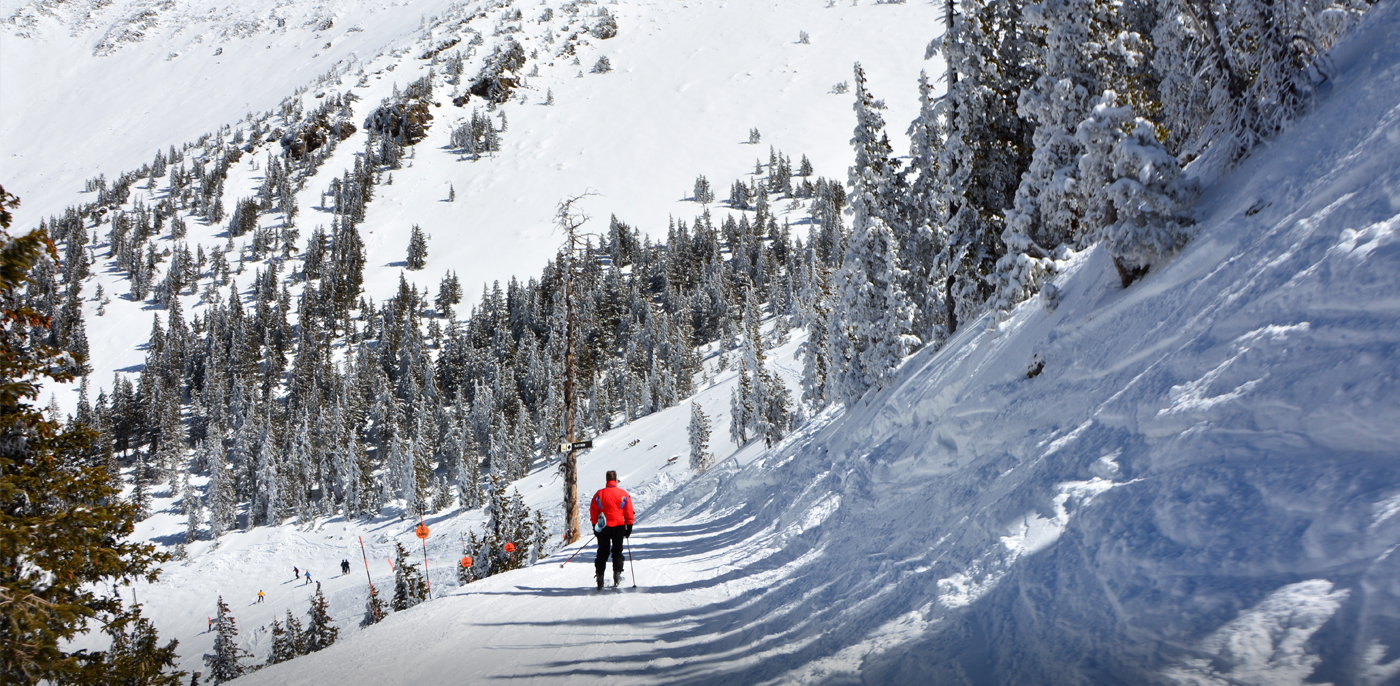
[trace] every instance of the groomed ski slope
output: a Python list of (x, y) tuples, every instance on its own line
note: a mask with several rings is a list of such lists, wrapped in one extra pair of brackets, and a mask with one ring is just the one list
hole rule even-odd
[[(1220, 181), (1199, 203), (1199, 235), (1173, 261), (1125, 291), (1099, 249), (1073, 256), (1056, 282), (1062, 296), (1053, 312), (1037, 298), (997, 325), (973, 321), (941, 351), (923, 351), (907, 361), (898, 382), (845, 413), (825, 413), (768, 454), (755, 446), (644, 507), (632, 543), (638, 589), (594, 596), (586, 563), (559, 567), (560, 558), (472, 584), (310, 655), (245, 677), (246, 684), (527, 683), (1394, 684), (1400, 675), (1400, 504), (1400, 279), (1400, 29), (1400, 11), (1386, 0), (1334, 54), (1335, 70), (1315, 111)], [(652, 417), (660, 450), (681, 450), (686, 405)], [(585, 484), (624, 454), (600, 449), (589, 458)], [(1043, 372), (1028, 379), (1032, 360), (1044, 360)]]

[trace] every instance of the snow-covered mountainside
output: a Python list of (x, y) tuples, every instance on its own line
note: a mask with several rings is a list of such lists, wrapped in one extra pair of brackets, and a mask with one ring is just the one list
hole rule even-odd
[(1319, 109), (1221, 182), (1201, 203), (1201, 233), (1172, 264), (1125, 292), (1101, 249), (1079, 254), (1059, 280), (1058, 308), (1030, 301), (997, 327), (973, 326), (942, 350), (908, 360), (896, 384), (845, 414), (823, 416), (771, 454), (744, 466), (729, 462), (645, 509), (632, 542), (639, 589), (598, 598), (587, 586), (587, 566), (548, 564), (487, 580), (316, 655), (255, 674), (248, 683), (419, 681), (435, 683), (526, 677), (541, 683), (968, 683), (1387, 684), (1400, 677), (1400, 580), (1397, 452), (1400, 441), (1400, 281), (1400, 45), (1400, 11), (1383, 3), (1335, 57), (1337, 72)]
[[(1105, 246), (1057, 251), (1053, 286), (1007, 313), (985, 314), (905, 360), (891, 379), (849, 408), (830, 405), (773, 446), (732, 440), (730, 400), (741, 384), (732, 349), (701, 345), (693, 395), (661, 410), (635, 412), (631, 395), (580, 458), (580, 493), (586, 500), (613, 468), (636, 499), (638, 520), (621, 589), (594, 592), (591, 547), (559, 549), (561, 479), (550, 446), (531, 458), (510, 485), (546, 521), (550, 544), (519, 547), (526, 567), (463, 583), (457, 562), (491, 522), (483, 508), (433, 507), (420, 545), (410, 499), (393, 497), (381, 417), (373, 419), (376, 509), (359, 517), (341, 514), (327, 475), (314, 478), (317, 503), (285, 501), (269, 524), (240, 502), (234, 529), (210, 541), (199, 509), (187, 544), (188, 503), (196, 492), (212, 511), (218, 420), (256, 426), (257, 411), (189, 405), (172, 416), (215, 426), (190, 456), (189, 491), (157, 483), (135, 537), (184, 553), (154, 583), (119, 589), (179, 645), (181, 670), (205, 671), (216, 599), (227, 601), (250, 665), (269, 661), (273, 622), (304, 614), (313, 593), (323, 592), (341, 635), (329, 648), (242, 676), (237, 684), (547, 683), (804, 684), (1400, 684), (1400, 342), (1400, 6), (1380, 1), (1330, 55), (1313, 109), (1207, 188), (1192, 207), (1192, 241), (1126, 289)], [(218, 250), (245, 290), (256, 274), (281, 274), (290, 301), (306, 292), (307, 234), (348, 215), (326, 191), (366, 155), (371, 111), (418, 83), (432, 83), (429, 127), (363, 209), (364, 295), (380, 303), (396, 296), (413, 225), (430, 233), (426, 268), (408, 273), (419, 289), (458, 273), (470, 304), (481, 282), (534, 279), (563, 242), (554, 225), (556, 203), (577, 194), (600, 234), (613, 214), (660, 241), (669, 223), (707, 210), (691, 198), (698, 173), (717, 185), (773, 179), (768, 145), (841, 180), (851, 162), (851, 98), (837, 92), (860, 61), (902, 151), (904, 125), (920, 110), (911, 90), (935, 34), (942, 4), (827, 0), (546, 2), (159, 3), (3, 1), (0, 49), (0, 141), (6, 189), (23, 197), (23, 226), (109, 190), (82, 191), (86, 179), (134, 170), (171, 146), (211, 136), (181, 152), (203, 170), (233, 156), (219, 192), (231, 213), (240, 199), (267, 196), (249, 235), (184, 206), (185, 238), (153, 232), (150, 249)], [(170, 326), (157, 297), (121, 298), (131, 286), (109, 245), (93, 240), (93, 276), (112, 298), (82, 297), (95, 383), (146, 371), (151, 313)], [(512, 40), (523, 47), (512, 94), (488, 113), (501, 147), (475, 159), (453, 135), (483, 104), (452, 71), (447, 56), (461, 50), (461, 74), (481, 74)], [(433, 599), (363, 627), (369, 583), (392, 595), (396, 543), (427, 568)], [(765, 319), (768, 365), (797, 396), (808, 333)], [(303, 187), (262, 193), (275, 157), (305, 142), (322, 133)], [(180, 193), (170, 174), (140, 176), (112, 206), (136, 216)], [(211, 316), (228, 297), (215, 268), (173, 296), (189, 320)], [(692, 402), (710, 415), (716, 465), (698, 476), (689, 466)], [(816, 200), (774, 193), (773, 225), (813, 226)], [(319, 364), (339, 383), (372, 383), (351, 368), (355, 341), (337, 343)], [(268, 428), (299, 450), (295, 418), (266, 409)], [(287, 251), (250, 245), (292, 225), (302, 228)], [(341, 416), (344, 388), (299, 414)], [(265, 390), (264, 409), (299, 393), (291, 382)], [(254, 284), (246, 310), (280, 308)], [(715, 222), (759, 213), (712, 204)], [(61, 408), (77, 406), (77, 387), (53, 389)], [(608, 275), (634, 277), (641, 267), (608, 264)], [(219, 397), (247, 405), (242, 386)], [(606, 15), (618, 33), (595, 29)]]
[[(160, 152), (228, 126), (223, 141), (248, 128), (246, 117), (301, 108), (309, 113), (338, 92), (356, 96), (348, 121), (358, 128), (298, 194), (302, 240), (318, 225), (330, 228), (332, 216), (322, 193), (365, 146), (364, 118), (384, 99), (435, 69), (440, 81), (450, 52), (469, 51), (461, 87), (439, 89), (427, 137), (371, 203), (365, 221), (365, 294), (381, 302), (394, 294), (413, 223), (430, 235), (428, 265), (411, 280), (432, 287), (453, 269), (470, 299), (492, 282), (535, 277), (564, 242), (553, 221), (560, 200), (592, 192), (579, 206), (595, 220), (585, 230), (605, 233), (610, 215), (663, 239), (669, 217), (690, 220), (703, 209), (690, 199), (696, 175), (708, 175), (722, 200), (728, 183), (768, 160), (770, 145), (796, 159), (807, 155), (818, 173), (842, 180), (850, 160), (850, 96), (832, 93), (835, 84), (851, 84), (851, 65), (858, 60), (871, 72), (875, 91), (907, 91), (922, 69), (941, 70), (939, 60), (922, 61), (925, 45), (936, 30), (937, 8), (923, 4), (828, 6), (824, 0), (677, 3), (661, 0), (624, 3), (391, 2), (165, 3), (58, 3), (5, 1), (4, 82), (0, 106), (0, 159), (5, 159), (6, 188), (20, 196), (31, 224), (93, 197), (83, 194), (85, 180), (134, 171)], [(502, 131), (500, 152), (473, 161), (450, 149), (451, 131), (485, 102), (477, 97), (460, 109), (450, 102), (503, 40), (515, 37), (530, 53), (523, 85), (491, 114)], [(95, 380), (143, 362), (129, 327), (148, 328), (148, 316), (116, 297), (101, 318), (91, 302), (86, 309)], [(276, 141), (267, 141), (231, 167), (224, 191), (226, 210), (259, 188), (268, 154), (282, 154)], [(221, 225), (191, 227), (189, 246), (223, 246)], [(891, 122), (907, 122), (918, 112), (916, 98), (889, 98)], [(601, 40), (589, 32), (602, 8), (616, 16), (617, 36)], [(126, 292), (119, 274), (100, 280), (110, 295)], [(97, 49), (113, 31), (126, 37), (112, 53)], [(147, 12), (155, 18), (139, 33), (126, 24)], [(603, 55), (613, 64), (610, 74), (590, 71)], [(159, 185), (143, 196), (149, 206), (161, 194)], [(455, 39), (435, 60), (419, 59)], [(758, 129), (762, 143), (748, 145), (750, 129)], [(473, 31), (483, 37), (481, 46), (468, 46)], [(59, 398), (65, 408), (77, 397)]]

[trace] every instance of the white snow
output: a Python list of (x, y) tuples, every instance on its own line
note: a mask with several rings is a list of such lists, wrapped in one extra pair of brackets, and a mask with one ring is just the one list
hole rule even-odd
[[(895, 383), (848, 409), (825, 411), (771, 450), (728, 443), (726, 400), (735, 376), (727, 371), (695, 398), (710, 412), (717, 465), (700, 477), (686, 473), (688, 402), (607, 433), (581, 459), (585, 493), (614, 468), (637, 497), (639, 518), (623, 590), (593, 594), (589, 549), (562, 567), (567, 549), (529, 568), (457, 587), (451, 567), (480, 512), (434, 514), (427, 548), (435, 599), (364, 631), (356, 628), (367, 592), (357, 540), (363, 536), (374, 583), (388, 584), (391, 541), (415, 544), (411, 521), (334, 519), (237, 533), (189, 547), (189, 558), (135, 591), (164, 636), (180, 639), (181, 667), (196, 671), (213, 638), (203, 631), (217, 594), (231, 601), (244, 646), (265, 660), (269, 638), (260, 628), (289, 609), (302, 614), (310, 588), (288, 580), (293, 564), (320, 580), (343, 633), (336, 646), (244, 677), (243, 684), (479, 683), (506, 678), (535, 683), (1392, 683), (1400, 669), (1400, 519), (1396, 519), (1400, 428), (1400, 66), (1400, 7), (1382, 0), (1334, 53), (1335, 71), (1316, 110), (1219, 181), (1196, 206), (1196, 237), (1173, 259), (1125, 291), (1101, 248), (1070, 256), (1056, 280), (1060, 304), (1050, 313), (1035, 299), (1002, 321), (971, 321), (943, 348), (910, 356)], [(912, 117), (914, 80), (923, 43), (936, 28), (933, 4), (668, 2), (619, 2), (620, 36), (601, 45), (618, 71), (573, 80), (572, 66), (534, 84), (553, 87), (559, 105), (511, 108), (506, 150), (495, 159), (467, 164), (435, 149), (447, 132), (448, 106), (413, 161), (371, 205), (370, 265), (400, 260), (411, 221), (437, 235), (420, 286), (454, 267), (468, 283), (535, 273), (553, 248), (548, 216), (559, 197), (593, 186), (602, 192), (588, 207), (657, 232), (667, 213), (692, 217), (699, 206), (675, 202), (698, 172), (723, 185), (761, 152), (739, 143), (751, 126), (793, 157), (806, 152), (822, 174), (839, 177), (848, 157), (849, 99), (824, 94), (860, 57), (895, 129)], [(134, 303), (88, 322), (103, 374), (139, 361), (146, 316)], [(4, 96), (4, 154), (40, 170), (38, 142), (10, 143), (32, 120), (13, 114), (13, 92), (36, 93), (37, 75)], [(55, 163), (40, 175), (70, 189), (8, 187), (47, 214), (72, 201), (71, 187), (87, 175)], [(559, 478), (547, 467), (516, 484), (528, 503), (558, 518)], [(167, 511), (141, 523), (136, 536), (171, 543), (183, 522)], [(458, 179), (456, 206), (413, 195), (429, 179)], [(790, 385), (796, 379), (796, 337), (769, 355)], [(107, 152), (102, 169), (127, 168), (155, 151)], [(378, 268), (366, 286), (378, 298), (397, 282), (397, 269)], [(3, 57), (35, 51), (6, 36)], [(380, 79), (363, 97), (376, 103), (392, 84)], [(312, 199), (303, 194), (301, 226), (313, 227)], [(333, 576), (340, 558), (356, 563), (348, 577)], [(407, 63), (392, 76), (404, 85), (416, 75)], [(1027, 363), (1038, 355), (1044, 372), (1027, 379)], [(812, 46), (793, 45), (798, 29), (811, 33)]]

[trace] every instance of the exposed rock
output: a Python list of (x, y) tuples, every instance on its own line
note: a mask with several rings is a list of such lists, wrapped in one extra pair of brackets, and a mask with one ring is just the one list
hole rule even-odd
[[(469, 88), (469, 94), (488, 99), (498, 104), (506, 102), (510, 97), (513, 90), (519, 85), (517, 79), (513, 78), (496, 76), (479, 79)], [(466, 103), (466, 96), (462, 96), (462, 104)]]
[(343, 120), (332, 121), (324, 114), (305, 123), (298, 129), (281, 137), (280, 141), (287, 155), (294, 159), (299, 159), (327, 144), (333, 135), (337, 141), (343, 141), (356, 132), (357, 128), (351, 122)]
[(381, 135), (393, 136), (403, 145), (414, 145), (425, 137), (433, 117), (426, 102), (418, 100), (384, 104), (370, 114), (365, 123), (367, 128)]

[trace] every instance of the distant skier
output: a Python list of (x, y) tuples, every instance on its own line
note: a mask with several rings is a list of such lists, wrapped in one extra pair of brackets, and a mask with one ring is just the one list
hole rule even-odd
[(264, 593), (261, 589), (258, 593), (258, 596), (257, 603), (263, 603), (264, 601)]
[(304, 585), (308, 585), (312, 582), (311, 577), (309, 570), (308, 570), (304, 572), (305, 577), (305, 581), (306, 580)]
[(630, 537), (635, 519), (631, 500), (627, 492), (617, 485), (618, 480), (616, 471), (610, 470), (606, 473), (607, 485), (595, 494), (590, 505), (590, 520), (598, 537), (599, 547), (595, 563), (595, 579), (599, 590), (604, 586), (604, 574), (609, 556), (613, 563), (613, 586), (618, 587), (623, 573), (623, 539)]
[(294, 571), (293, 580), (297, 580), (300, 576), (300, 571), (298, 567), (294, 566)]
[(350, 570), (350, 564), (347, 559), (343, 559), (341, 563), (342, 575), (348, 575)]

